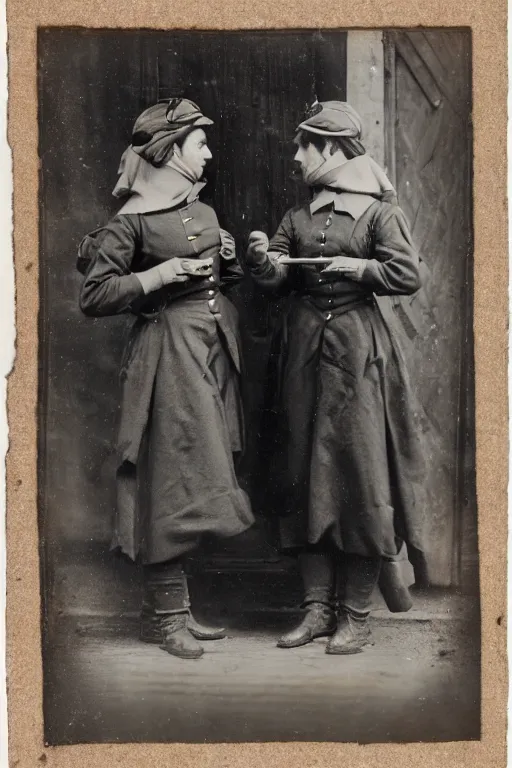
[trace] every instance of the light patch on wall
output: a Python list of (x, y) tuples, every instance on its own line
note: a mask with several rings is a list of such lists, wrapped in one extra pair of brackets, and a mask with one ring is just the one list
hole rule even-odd
[(360, 115), (363, 123), (363, 142), (368, 152), (380, 165), (384, 166), (384, 63), (383, 32), (378, 30), (357, 30), (347, 32), (347, 100)]

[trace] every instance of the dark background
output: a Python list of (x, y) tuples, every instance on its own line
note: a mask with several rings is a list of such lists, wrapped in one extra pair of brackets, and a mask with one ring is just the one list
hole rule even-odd
[[(134, 117), (159, 98), (181, 95), (195, 100), (215, 122), (209, 134), (214, 159), (205, 193), (217, 212), (222, 226), (233, 232), (242, 250), (250, 229), (257, 228), (272, 234), (287, 208), (304, 198), (305, 191), (292, 179), (293, 131), (312, 99), (345, 99), (349, 79), (345, 31), (185, 32), (79, 30), (41, 29), (38, 46), (41, 180), (41, 293), (39, 496), (43, 585), (48, 633), (61, 613), (108, 614), (137, 609), (139, 573), (133, 565), (108, 553), (114, 493), (114, 460), (110, 449), (119, 405), (117, 371), (129, 318), (87, 319), (80, 314), (77, 301), (81, 278), (75, 268), (77, 246), (84, 234), (105, 222), (119, 207), (112, 194), (120, 158), (129, 141)], [(418, 298), (423, 333), (409, 348), (411, 373), (425, 410), (425, 435), (430, 471), (428, 481), (430, 540), (428, 556), (435, 585), (478, 594), (476, 503), (474, 485), (474, 420), (472, 346), (471, 125), (470, 35), (463, 30), (385, 32), (385, 125), (370, 128), (383, 134), (388, 172), (394, 180), (417, 245), (432, 274), (427, 288), (428, 308)], [(207, 553), (197, 566), (211, 581), (224, 574), (230, 594), (242, 605), (255, 600), (293, 605), (300, 589), (293, 563), (277, 555), (269, 522), (260, 514), (254, 530)], [(263, 389), (271, 329), (280, 310), (245, 283), (235, 298), (241, 313), (247, 368), (245, 399), (249, 444), (243, 479), (260, 511), (258, 458)]]

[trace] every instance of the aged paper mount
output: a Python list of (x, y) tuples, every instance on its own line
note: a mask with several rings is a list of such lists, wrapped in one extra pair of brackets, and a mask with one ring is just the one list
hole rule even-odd
[[(12, 0), (8, 5), (9, 63), (9, 139), (13, 152), (14, 186), (14, 236), (16, 285), (17, 358), (8, 389), (10, 448), (7, 464), (7, 526), (8, 570), (7, 639), (9, 690), (10, 762), (19, 768), (38, 766), (138, 766), (148, 763), (190, 766), (325, 766), (346, 762), (352, 766), (505, 766), (505, 743), (507, 680), (506, 646), (507, 414), (507, 245), (506, 200), (506, 4), (500, 0), (487, 5), (478, 2), (448, 3), (436, 2), (420, 9), (403, 0), (376, 4), (356, 1), (344, 8), (335, 3), (228, 3), (208, 6), (201, 2), (156, 4), (145, 1), (106, 6), (99, 2), (41, 2), (28, 5)], [(433, 26), (471, 27), (473, 40), (474, 156), (475, 330), (477, 442), (477, 485), (479, 512), (480, 580), (482, 607), (482, 741), (432, 744), (382, 745), (284, 743), (224, 745), (89, 745), (47, 748), (43, 743), (39, 564), (37, 510), (36, 441), (38, 302), (38, 114), (36, 37), (39, 26), (227, 29), (314, 28), (318, 27), (371, 28)]]

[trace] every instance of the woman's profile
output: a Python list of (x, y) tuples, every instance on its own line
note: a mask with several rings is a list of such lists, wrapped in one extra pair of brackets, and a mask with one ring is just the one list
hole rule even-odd
[(144, 110), (134, 124), (131, 144), (123, 155), (114, 195), (125, 202), (116, 216), (104, 227), (88, 235), (80, 244), (78, 267), (85, 275), (79, 303), (84, 314), (95, 317), (130, 313), (135, 319), (122, 366), (122, 404), (118, 435), (117, 508), (112, 547), (143, 563), (144, 581), (141, 639), (160, 644), (168, 653), (184, 658), (198, 658), (204, 650), (198, 641), (223, 637), (223, 631), (200, 626), (191, 614), (183, 558), (197, 548), (205, 537), (229, 537), (245, 531), (254, 522), (249, 501), (237, 481), (233, 457), (242, 451), (243, 441), (239, 388), (240, 356), (236, 310), (222, 291), (242, 278), (232, 237), (220, 229), (215, 210), (199, 201), (205, 164), (212, 158), (204, 128), (212, 123), (192, 101), (172, 98)]

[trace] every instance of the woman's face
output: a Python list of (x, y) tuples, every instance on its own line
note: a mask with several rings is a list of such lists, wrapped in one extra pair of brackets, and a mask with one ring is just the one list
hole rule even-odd
[(294, 141), (296, 148), (294, 159), (300, 166), (303, 178), (306, 179), (308, 175), (317, 170), (325, 161), (329, 155), (329, 148), (327, 142), (322, 152), (311, 142), (303, 142), (301, 133), (298, 133)]
[[(294, 159), (300, 166), (302, 173), (303, 179), (306, 180), (310, 174), (317, 170), (321, 166), (331, 157), (332, 153), (331, 151), (332, 143), (330, 139), (326, 140), (323, 150), (319, 150), (317, 146), (312, 142), (302, 141), (302, 132), (299, 132), (294, 141), (297, 148)], [(339, 154), (346, 160), (345, 156), (341, 149), (337, 149), (335, 154)]]
[(186, 137), (181, 147), (176, 146), (175, 150), (176, 154), (194, 173), (198, 179), (202, 177), (205, 165), (213, 157), (207, 144), (207, 138), (205, 133), (202, 128), (197, 128)]

